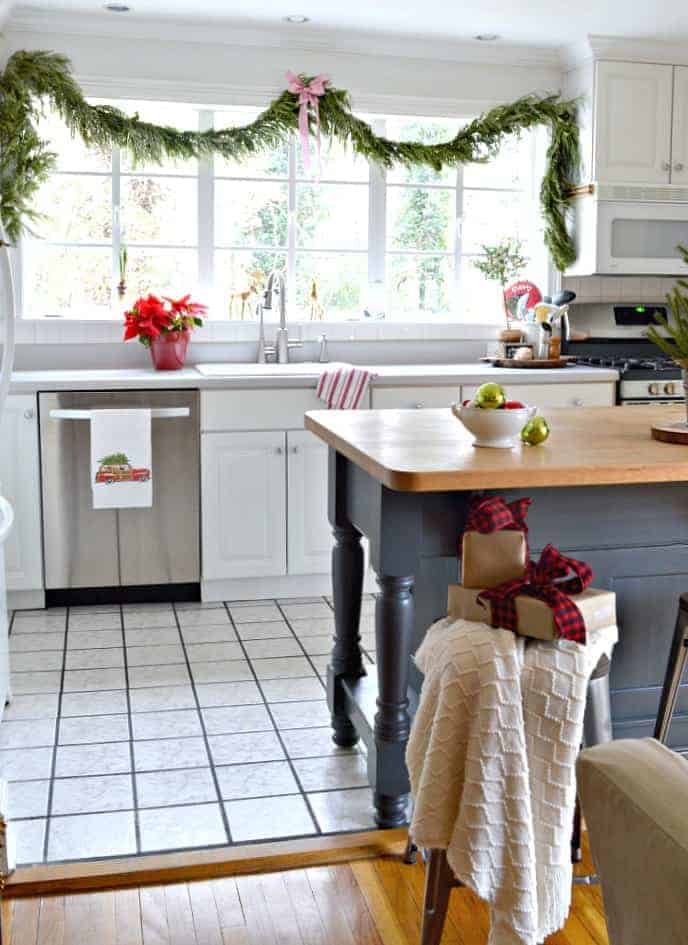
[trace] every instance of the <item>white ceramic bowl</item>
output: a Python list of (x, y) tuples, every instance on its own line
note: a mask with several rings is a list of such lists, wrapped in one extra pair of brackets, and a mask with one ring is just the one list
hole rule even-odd
[(452, 407), (453, 413), (474, 436), (474, 446), (483, 447), (509, 449), (514, 447), (517, 443), (522, 429), (528, 420), (536, 414), (537, 408), (533, 406), (527, 406), (521, 409), (488, 409), (476, 407), (471, 405), (463, 406), (456, 402)]

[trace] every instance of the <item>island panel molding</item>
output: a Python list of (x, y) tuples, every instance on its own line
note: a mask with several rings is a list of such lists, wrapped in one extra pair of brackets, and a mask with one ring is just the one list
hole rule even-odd
[(313, 411), (306, 414), (306, 428), (387, 488), (403, 492), (436, 492), (460, 490), (677, 482), (688, 482), (688, 449), (684, 446), (658, 442), (651, 437), (652, 424), (685, 421), (685, 407), (654, 406), (620, 407), (552, 408), (545, 412), (552, 431), (547, 443), (537, 447), (520, 446), (510, 451), (474, 447), (471, 436), (452, 415), (450, 408), (425, 410)]

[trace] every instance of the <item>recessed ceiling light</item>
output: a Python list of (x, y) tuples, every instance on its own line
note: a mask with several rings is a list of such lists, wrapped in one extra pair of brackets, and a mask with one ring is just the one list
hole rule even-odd
[(494, 33), (483, 33), (475, 35), (474, 39), (478, 41), (494, 41), (500, 38), (498, 34)]
[(304, 15), (288, 15), (284, 17), (284, 21), (293, 24), (303, 24), (309, 22), (310, 18)]
[(117, 13), (125, 13), (130, 11), (131, 9), (127, 4), (114, 2), (104, 4), (104, 9), (110, 12)]

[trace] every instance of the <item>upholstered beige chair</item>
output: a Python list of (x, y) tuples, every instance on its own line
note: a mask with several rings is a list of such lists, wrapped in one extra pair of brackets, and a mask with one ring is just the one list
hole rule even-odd
[(600, 877), (611, 945), (685, 945), (688, 940), (688, 762), (653, 739), (617, 741), (592, 747), (582, 752), (578, 761), (578, 787), (596, 869)]

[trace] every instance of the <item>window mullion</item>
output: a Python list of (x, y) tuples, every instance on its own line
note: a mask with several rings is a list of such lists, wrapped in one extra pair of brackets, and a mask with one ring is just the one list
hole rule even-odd
[(122, 243), (121, 206), (121, 151), (119, 147), (113, 147), (111, 154), (111, 181), (112, 245), (112, 270), (111, 307), (114, 313), (119, 314), (118, 310), (120, 301), (117, 288), (120, 280), (119, 260)]
[[(368, 238), (368, 305), (373, 315), (385, 309), (386, 249), (386, 171), (381, 165), (371, 161), (369, 165), (369, 205)], [(385, 122), (381, 118), (372, 122), (373, 131), (379, 135), (385, 133)]]
[(463, 242), (464, 200), (464, 170), (463, 165), (459, 164), (456, 170), (455, 230), (454, 259), (454, 285), (452, 309), (457, 318), (460, 318), (460, 308), (462, 300), (461, 265)]
[[(215, 290), (214, 283), (214, 160), (211, 154), (198, 159), (197, 186), (198, 190), (197, 241), (198, 246), (197, 257), (199, 291), (200, 297), (213, 297), (211, 312), (219, 317), (222, 310), (222, 301), (219, 296), (219, 290)], [(214, 121), (214, 113), (210, 110), (199, 110), (199, 131), (212, 129)]]
[(288, 288), (287, 297), (288, 309), (287, 316), (296, 320), (296, 249), (297, 223), (296, 166), (297, 162), (296, 139), (294, 134), (290, 133), (288, 149), (288, 199), (287, 232), (287, 269), (286, 276)]

